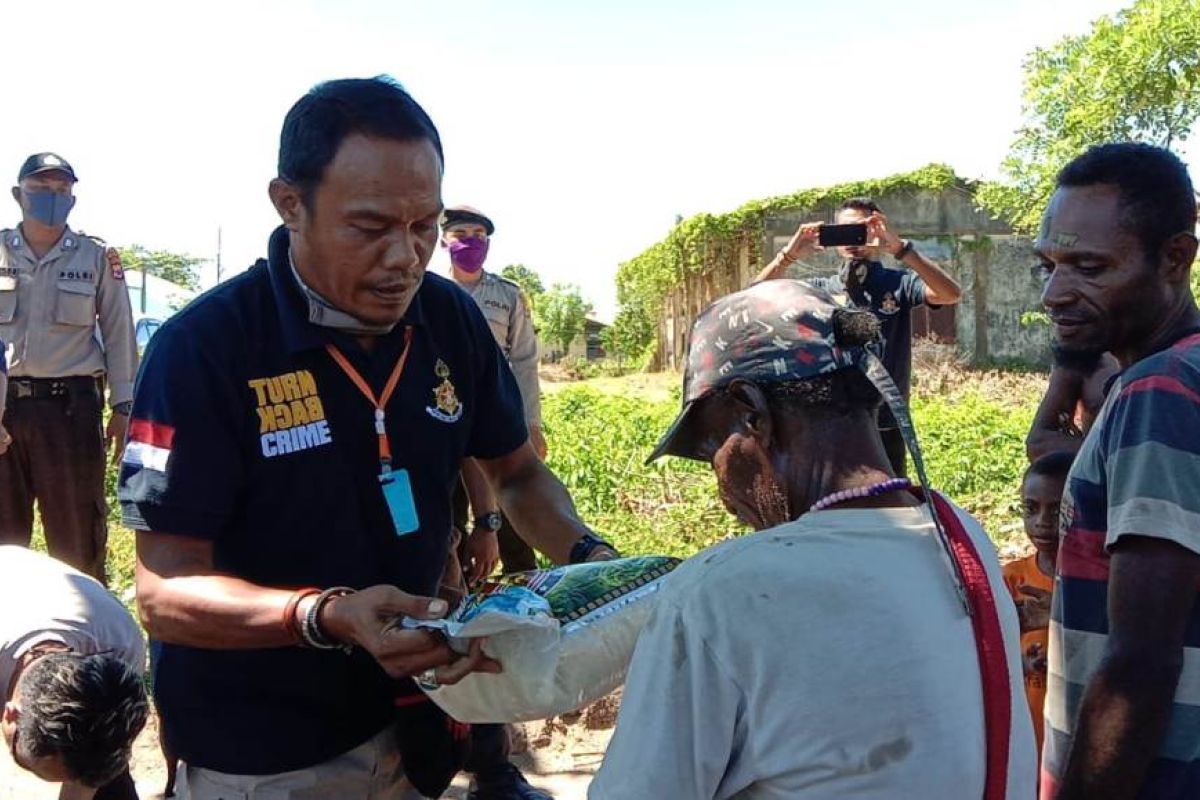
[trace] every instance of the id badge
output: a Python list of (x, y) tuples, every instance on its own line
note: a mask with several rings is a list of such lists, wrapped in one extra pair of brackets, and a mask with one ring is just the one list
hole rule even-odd
[(379, 476), (384, 498), (390, 513), (396, 535), (403, 536), (416, 532), (420, 526), (409, 474), (405, 468), (397, 471), (386, 471)]

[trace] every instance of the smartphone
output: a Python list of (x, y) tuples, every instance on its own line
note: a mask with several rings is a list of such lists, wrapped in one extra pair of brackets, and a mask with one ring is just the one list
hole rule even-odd
[(867, 241), (867, 226), (863, 222), (854, 224), (823, 224), (819, 229), (819, 244), (824, 247), (851, 246), (865, 246)]

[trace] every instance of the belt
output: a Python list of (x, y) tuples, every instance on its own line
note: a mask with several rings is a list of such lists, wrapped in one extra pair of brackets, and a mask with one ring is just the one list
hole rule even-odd
[(40, 399), (69, 396), (73, 394), (88, 394), (97, 392), (99, 388), (98, 378), (88, 376), (75, 376), (59, 378), (34, 378), (9, 376), (7, 395), (8, 401), (27, 399)]

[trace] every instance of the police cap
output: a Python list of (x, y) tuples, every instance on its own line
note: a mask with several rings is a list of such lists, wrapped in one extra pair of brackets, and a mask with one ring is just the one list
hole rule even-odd
[(477, 209), (464, 205), (448, 207), (443, 212), (441, 219), (441, 229), (445, 230), (453, 225), (465, 223), (483, 225), (489, 237), (494, 233), (495, 227), (492, 221), (485, 215)]
[(66, 174), (72, 182), (77, 182), (78, 179), (72, 167), (66, 160), (54, 153), (44, 152), (29, 156), (20, 168), (18, 179), (18, 183), (33, 175), (56, 171)]

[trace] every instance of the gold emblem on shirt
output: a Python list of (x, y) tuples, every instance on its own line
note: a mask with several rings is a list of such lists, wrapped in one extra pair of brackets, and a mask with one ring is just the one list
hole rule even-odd
[(442, 380), (439, 385), (433, 390), (435, 406), (426, 408), (427, 413), (440, 421), (448, 423), (456, 422), (461, 418), (463, 406), (457, 396), (455, 387), (450, 378), (450, 370), (443, 360), (438, 359), (435, 366), (435, 375)]

